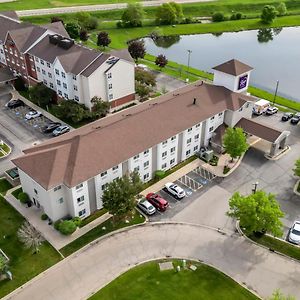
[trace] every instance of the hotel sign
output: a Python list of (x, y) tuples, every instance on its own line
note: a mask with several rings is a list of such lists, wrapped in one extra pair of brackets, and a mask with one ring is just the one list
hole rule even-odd
[(238, 90), (244, 89), (247, 85), (248, 77), (247, 73), (246, 75), (240, 77), (239, 79)]

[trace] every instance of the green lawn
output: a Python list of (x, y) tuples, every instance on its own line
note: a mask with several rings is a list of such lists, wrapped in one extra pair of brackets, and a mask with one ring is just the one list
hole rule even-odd
[[(133, 218), (129, 218), (129, 223), (126, 223), (124, 220), (117, 222), (114, 224), (111, 218), (101, 224), (93, 229), (89, 231), (84, 235), (62, 248), (60, 251), (65, 257), (68, 256), (79, 249), (93, 241), (102, 236), (118, 229), (130, 226), (136, 224), (143, 223), (145, 219), (135, 210), (134, 211)], [(104, 230), (101, 228), (105, 227), (106, 229)]]
[(5, 195), (8, 190), (12, 188), (12, 186), (5, 178), (1, 178), (0, 181), (0, 194), (1, 194)]
[(18, 239), (16, 234), (18, 229), (24, 221), (23, 217), (16, 211), (0, 196), (0, 247), (10, 259), (9, 268), (13, 275), (13, 280), (0, 281), (0, 298), (1, 298), (37, 275), (59, 261), (60, 260), (60, 256), (54, 248), (46, 242), (43, 243), (38, 254), (32, 254), (32, 250), (25, 249), (22, 244)]
[(12, 192), (12, 194), (17, 200), (18, 198), (19, 192), (20, 194), (23, 190), (22, 191), (22, 187), (21, 187), (17, 189)]
[(87, 218), (83, 219), (80, 225), (80, 227), (82, 227), (86, 225), (95, 220), (106, 213), (107, 211), (107, 210), (103, 208), (104, 209), (101, 209), (93, 213), (89, 216)]
[[(259, 299), (258, 298), (238, 284), (229, 277), (214, 268), (199, 263), (193, 262), (197, 267), (197, 271), (187, 270), (183, 270), (178, 273), (173, 270), (161, 271), (159, 269), (158, 262), (150, 262), (134, 268), (117, 278), (90, 298), (90, 300), (132, 300), (136, 299), (151, 300), (163, 299), (166, 300), (180, 300), (184, 299), (193, 300), (213, 300), (217, 299), (228, 300), (236, 299), (241, 300)], [(179, 261), (173, 261), (173, 265), (177, 265)]]
[(300, 260), (300, 248), (297, 246), (281, 241), (270, 236), (265, 235), (261, 237), (257, 237), (253, 235), (252, 234), (249, 238), (258, 243), (276, 251), (282, 253), (295, 259)]

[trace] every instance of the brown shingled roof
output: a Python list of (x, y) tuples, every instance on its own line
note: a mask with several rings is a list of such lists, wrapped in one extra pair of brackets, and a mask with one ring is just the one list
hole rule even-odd
[(270, 125), (265, 125), (246, 118), (242, 118), (235, 126), (236, 127), (241, 127), (245, 132), (259, 137), (267, 141), (272, 142), (272, 143), (276, 141), (278, 137), (282, 134), (282, 132), (274, 128), (268, 126)]
[(19, 20), (19, 18), (18, 14), (14, 11), (1, 11), (0, 14), (7, 17), (15, 20)]
[(49, 24), (41, 25), (42, 28), (48, 29), (52, 31), (65, 37), (66, 37), (70, 38), (68, 33), (65, 28), (62, 22), (60, 21), (56, 22), (50, 23)]
[[(160, 97), (99, 120), (51, 140), (24, 151), (25, 155), (14, 160), (15, 165), (25, 172), (46, 189), (50, 189), (57, 185), (64, 183), (67, 187), (72, 187), (114, 166), (172, 136), (226, 109), (238, 109), (247, 101), (253, 101), (252, 97), (232, 92), (226, 88), (198, 82), (177, 90), (175, 94), (169, 93)], [(197, 98), (195, 106), (193, 102), (193, 98)], [(55, 153), (53, 157), (48, 152)], [(60, 164), (52, 164), (59, 161)], [(46, 158), (48, 154), (51, 159)]]
[(229, 74), (236, 76), (240, 75), (249, 71), (253, 69), (253, 68), (248, 65), (241, 62), (235, 59), (233, 59), (228, 61), (213, 68), (215, 70), (221, 71), (221, 72)]
[(3, 43), (5, 39), (8, 31), (11, 30), (15, 30), (13, 29), (28, 27), (33, 26), (30, 24), (24, 23), (20, 23), (20, 22), (16, 20), (12, 20), (0, 15), (0, 39)]

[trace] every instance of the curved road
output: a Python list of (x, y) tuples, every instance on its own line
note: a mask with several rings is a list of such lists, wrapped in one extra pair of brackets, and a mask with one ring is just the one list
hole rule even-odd
[(32, 280), (25, 285), (3, 299), (29, 299), (34, 300), (41, 299), (45, 300), (64, 299), (85, 299), (122, 273), (133, 267), (140, 262), (166, 257), (182, 257), (196, 259), (212, 265), (232, 277), (239, 282), (243, 283), (263, 297), (270, 296), (275, 289), (280, 288), (284, 293), (293, 295), (300, 299), (300, 264), (273, 253), (267, 250), (255, 245), (234, 233), (223, 234), (214, 229), (201, 226), (179, 223), (156, 223), (136, 227), (102, 239), (83, 249), (49, 269)]

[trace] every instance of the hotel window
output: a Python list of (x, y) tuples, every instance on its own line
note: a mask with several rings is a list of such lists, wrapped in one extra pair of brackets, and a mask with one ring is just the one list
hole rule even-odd
[(80, 216), (78, 217), (81, 217), (85, 215), (86, 213), (86, 209), (82, 209), (84, 210), (79, 211), (78, 215)]
[(215, 117), (214, 116), (210, 118), (210, 120), (214, 120)]
[(108, 89), (112, 89), (112, 85), (111, 82), (108, 86)]
[(147, 155), (149, 153), (149, 149), (148, 149), (144, 151), (144, 155)]
[(210, 127), (209, 130), (209, 132), (212, 132), (214, 129), (214, 127)]
[(171, 141), (172, 141), (176, 140), (176, 136), (172, 136), (174, 137), (171, 137)]
[(49, 71), (48, 73), (48, 77), (51, 78), (52, 78), (52, 75)]
[(170, 165), (173, 165), (175, 163), (175, 159), (174, 158), (170, 160)]
[(77, 101), (79, 101), (79, 97), (77, 96), (76, 96), (73, 98)]
[(197, 151), (198, 149), (198, 145), (194, 147), (194, 151)]
[(162, 142), (163, 147), (164, 146), (169, 142), (166, 140)]
[(37, 194), (38, 194), (38, 192), (35, 188), (34, 190), (34, 193)]
[(108, 185), (108, 183), (106, 183), (101, 186), (101, 190), (104, 191)]
[(37, 66), (37, 71), (40, 72), (40, 68), (38, 67)]
[(144, 168), (147, 168), (149, 165), (149, 161), (146, 161), (144, 164)]
[(194, 136), (194, 139), (197, 140), (199, 139), (199, 134), (198, 134)]
[(76, 80), (76, 75), (73, 75), (72, 79), (73, 77), (73, 80)]
[(199, 122), (196, 126), (196, 128), (199, 128), (201, 124)]
[(54, 189), (54, 192), (56, 192), (56, 191), (61, 189), (61, 185), (58, 186), (57, 185)]
[(221, 112), (217, 115), (220, 116), (224, 115), (223, 114), (223, 112)]
[(187, 144), (190, 144), (192, 139), (190, 138), (188, 139), (187, 140)]
[(112, 73), (108, 73), (107, 76), (108, 79), (111, 79), (112, 77)]
[(167, 165), (165, 162), (164, 164), (162, 164), (161, 168), (164, 169), (168, 166)]
[(53, 88), (54, 87), (52, 82), (51, 84), (50, 82), (50, 88)]
[(247, 103), (246, 106), (246, 108), (249, 108), (249, 105), (251, 104)]
[(58, 199), (58, 203), (61, 204), (63, 203), (63, 198), (62, 197)]
[(59, 74), (59, 70), (57, 69), (55, 69), (55, 72), (58, 76)]
[(77, 190), (82, 188), (83, 187), (83, 183), (79, 184), (74, 188)]
[(138, 167), (140, 166), (138, 166), (133, 169), (135, 170), (133, 171), (138, 172), (140, 168)]
[(47, 67), (50, 68), (51, 66), (49, 62), (47, 62)]
[(4, 54), (3, 50), (1, 48), (0, 52), (1, 50), (1, 54)]
[(62, 77), (65, 78), (66, 77), (64, 72), (61, 72)]
[(25, 64), (22, 63), (22, 68), (25, 69)]
[(42, 60), (40, 60), (40, 62), (43, 66), (44, 65), (44, 61)]
[(139, 158), (139, 154), (137, 155), (136, 155), (132, 158), (135, 160), (137, 160)]
[(239, 110), (240, 113), (243, 109), (243, 108), (242, 106)]
[(58, 93), (61, 97), (62, 95), (62, 91), (58, 90)]
[(82, 197), (77, 198), (77, 202), (78, 204), (84, 202), (84, 196), (80, 196)]
[(35, 57), (37, 58), (35, 58), (36, 62), (39, 62), (39, 58)]
[(64, 93), (64, 98), (68, 99), (68, 94)]
[(171, 153), (174, 153), (176, 148), (174, 147), (173, 146), (170, 150)]
[(63, 83), (63, 86), (66, 90), (67, 88), (67, 84), (65, 83)]
[(44, 79), (43, 82), (46, 86), (47, 84), (47, 80)]
[(59, 80), (57, 80), (57, 85), (61, 86), (59, 85), (61, 85), (61, 81)]
[(191, 152), (189, 149), (187, 152), (186, 150), (186, 156), (190, 155), (190, 151)]
[(162, 153), (162, 157), (165, 158), (167, 155), (167, 151), (166, 151)]
[(45, 75), (46, 73), (44, 69), (42, 69), (42, 74)]
[(78, 91), (78, 89), (76, 85), (73, 86), (73, 87), (75, 91)]
[(118, 170), (119, 166), (117, 165), (113, 167), (112, 170), (114, 171)]
[(109, 100), (112, 100), (113, 98), (113, 94), (109, 94)]
[(103, 177), (107, 175), (107, 171), (103, 172), (102, 172), (100, 176)]
[(33, 70), (31, 71), (35, 71), (35, 67), (33, 65), (31, 69)]
[(192, 128), (190, 128), (189, 127), (188, 132), (191, 132), (192, 130)]
[(147, 180), (149, 177), (149, 173), (146, 173), (143, 178), (145, 179), (143, 180)]

